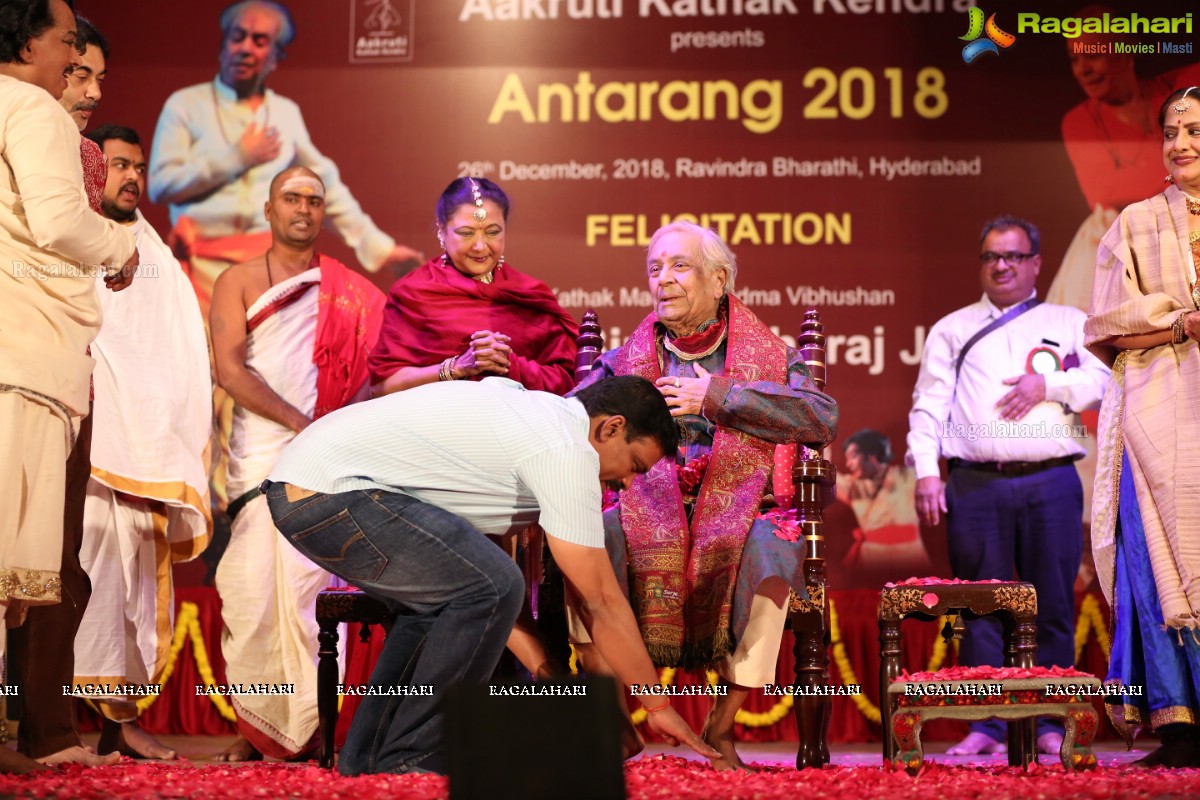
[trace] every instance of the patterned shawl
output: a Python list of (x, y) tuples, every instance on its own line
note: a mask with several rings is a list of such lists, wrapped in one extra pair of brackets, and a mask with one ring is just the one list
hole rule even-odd
[[(713, 443), (711, 461), (698, 497), (689, 531), (673, 458), (661, 459), (650, 472), (637, 478), (621, 497), (621, 515), (634, 575), (631, 595), (646, 646), (656, 665), (705, 666), (731, 653), (734, 645), (730, 631), (732, 597), (743, 547), (756, 516), (773, 463), (774, 445), (735, 430), (718, 427)], [(766, 380), (787, 383), (787, 346), (733, 296), (729, 296), (729, 327), (724, 374), (739, 382)], [(614, 361), (614, 373), (639, 375), (652, 381), (662, 376), (655, 314), (650, 315), (640, 324)]]
[[(1122, 451), (1128, 451), (1148, 549), (1165, 623), (1173, 628), (1198, 628), (1200, 607), (1200, 448), (1200, 348), (1190, 339), (1183, 344), (1124, 351), (1114, 370), (1114, 381), (1103, 402), (1098, 442), (1100, 454), (1093, 511), (1092, 543), (1103, 588), (1111, 593), (1114, 558), (1116, 513)], [(1093, 288), (1092, 313), (1084, 325), (1088, 349), (1110, 365), (1117, 361), (1118, 351), (1104, 342), (1111, 337), (1168, 329), (1182, 310), (1194, 310), (1187, 277), (1188, 217), (1182, 194), (1172, 185), (1164, 193), (1126, 208), (1101, 242)]]

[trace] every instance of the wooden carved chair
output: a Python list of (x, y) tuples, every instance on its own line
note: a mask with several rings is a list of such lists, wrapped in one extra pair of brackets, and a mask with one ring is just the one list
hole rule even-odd
[[(801, 446), (792, 469), (794, 496), (791, 500), (805, 553), (800, 572), (794, 579), (789, 605), (789, 624), (794, 635), (795, 687), (793, 710), (798, 730), (797, 768), (819, 767), (829, 762), (827, 739), (833, 698), (827, 693), (812, 690), (829, 685), (828, 650), (830, 643), (829, 611), (826, 600), (826, 567), (823, 511), (835, 498), (835, 468), (820, 452)], [(818, 388), (824, 390), (826, 383), (825, 341), (824, 326), (817, 311), (810, 309), (805, 313), (797, 343), (800, 353)], [(796, 590), (804, 588), (803, 596)]]
[[(793, 580), (789, 608), (789, 622), (795, 638), (795, 684), (810, 691), (795, 694), (793, 709), (799, 733), (797, 768), (818, 767), (829, 762), (827, 739), (832, 703), (831, 695), (810, 690), (829, 685), (828, 648), (830, 641), (829, 613), (826, 604), (826, 574), (823, 511), (834, 499), (835, 469), (818, 451), (801, 447), (791, 468), (793, 495), (790, 501), (802, 536), (797, 545), (805, 547), (805, 557), (801, 571)], [(548, 557), (535, 613), (548, 646), (565, 641), (566, 625), (562, 610), (562, 582)], [(823, 390), (826, 383), (825, 343), (824, 326), (816, 309), (806, 311), (798, 340), (798, 348), (818, 387)], [(581, 326), (576, 372), (577, 383), (587, 376), (602, 345), (596, 314), (589, 310)], [(805, 587), (804, 593), (798, 593), (795, 587)], [(565, 656), (560, 650), (550, 655)]]

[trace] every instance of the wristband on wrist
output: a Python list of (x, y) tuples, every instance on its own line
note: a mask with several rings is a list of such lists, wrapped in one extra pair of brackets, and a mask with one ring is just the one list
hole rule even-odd
[(643, 707), (647, 713), (657, 713), (665, 710), (671, 706), (670, 699), (664, 699), (664, 703), (662, 705), (652, 708), (646, 707), (644, 704)]

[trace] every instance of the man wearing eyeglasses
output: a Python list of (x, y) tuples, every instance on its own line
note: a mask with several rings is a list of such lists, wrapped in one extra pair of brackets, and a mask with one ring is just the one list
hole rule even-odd
[[(968, 580), (1013, 580), (1014, 573), (1035, 586), (1038, 599), (1037, 664), (1071, 666), (1074, 662), (1074, 581), (1081, 562), (1083, 493), (1074, 462), (1083, 456), (1085, 432), (1077, 412), (1099, 405), (1109, 370), (1083, 347), (1085, 314), (1076, 308), (1039, 302), (1035, 287), (1041, 264), (1039, 231), (1032, 223), (1007, 215), (987, 222), (981, 234), (979, 265), (983, 298), (938, 320), (927, 337), (909, 419), (908, 458), (917, 473), (916, 510), (923, 525), (936, 526), (945, 514), (951, 567), (955, 577)], [(996, 619), (973, 621), (960, 649), (960, 665), (1003, 665), (1001, 634)], [(973, 724), (971, 734), (947, 753), (955, 756), (1005, 752), (1003, 723), (994, 720)], [(1063, 728), (1044, 718), (1039, 723), (1039, 751), (1057, 754)], [(947, 459), (949, 477), (943, 484), (938, 459)]]

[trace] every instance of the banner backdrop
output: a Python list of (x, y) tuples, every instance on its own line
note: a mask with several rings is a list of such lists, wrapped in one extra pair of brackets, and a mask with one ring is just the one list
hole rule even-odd
[[(485, 176), (498, 182), (513, 198), (506, 257), (519, 268), (547, 281), (573, 315), (594, 307), (612, 347), (649, 311), (643, 249), (656, 227), (681, 216), (712, 227), (728, 239), (739, 259), (737, 295), (791, 342), (807, 307), (819, 308), (828, 331), (829, 390), (842, 404), (842, 437), (867, 427), (884, 433), (902, 464), (909, 406), (926, 331), (939, 317), (979, 298), (979, 231), (985, 219), (1013, 212), (1041, 226), (1043, 247), (1039, 289), (1043, 297), (1086, 219), (1103, 229), (1105, 213), (1161, 189), (1161, 149), (1152, 75), (1169, 84), (1194, 73), (1192, 5), (1182, 2), (1124, 4), (1094, 22), (1109, 34), (1076, 36), (1078, 4), (994, 0), (976, 10), (960, 0), (308, 0), (290, 3), (297, 35), (267, 86), (299, 105), (314, 145), (335, 162), (352, 194), (380, 228), (429, 256), (437, 252), (433, 206), (443, 187), (458, 175)], [(108, 3), (78, 2), (113, 46), (104, 98), (91, 123), (117, 122), (137, 128), (148, 145), (164, 102), (176, 89), (213, 80), (221, 41), (218, 1)], [(847, 551), (862, 508), (833, 508), (831, 549)], [(1140, 83), (1132, 96), (1103, 96), (1136, 51)], [(911, 479), (896, 472), (893, 522), (911, 525)], [(931, 569), (945, 571), (943, 534), (923, 531)], [(319, 247), (353, 265), (354, 255), (331, 229)], [(1064, 146), (1064, 116), (1076, 107), (1075, 152)], [(170, 227), (165, 209), (143, 203), (143, 210), (162, 233)], [(1086, 297), (1090, 283), (1085, 245), (1082, 269), (1071, 297)], [(837, 585), (877, 585), (878, 576), (851, 571)], [(372, 279), (385, 288), (397, 275), (376, 273)], [(841, 440), (831, 454), (845, 468)]]

